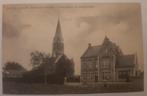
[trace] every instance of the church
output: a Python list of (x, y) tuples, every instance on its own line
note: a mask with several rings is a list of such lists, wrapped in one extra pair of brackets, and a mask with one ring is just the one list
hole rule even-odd
[(93, 46), (90, 43), (87, 49), (83, 54), (81, 57), (81, 82), (84, 84), (88, 83), (105, 82), (125, 82), (130, 81), (130, 78), (135, 76), (137, 71), (137, 58), (135, 54), (123, 54), (122, 50), (106, 36), (105, 37), (102, 44), (101, 45)]
[(64, 84), (65, 79), (71, 78), (74, 74), (74, 63), (73, 59), (68, 58), (64, 52), (64, 42), (62, 34), (61, 29), (60, 21), (58, 20), (56, 28), (55, 37), (54, 35), (52, 46), (52, 55), (44, 61), (43, 62), (41, 65), (36, 68), (32, 69), (31, 71), (26, 73), (24, 77), (26, 77), (23, 79), (27, 79), (24, 81), (35, 82), (42, 82), (51, 83), (60, 84)]
[(73, 59), (69, 59), (66, 55), (64, 51), (64, 42), (61, 29), (60, 21), (58, 20), (56, 31), (55, 35), (53, 39), (52, 55), (51, 59), (50, 57), (51, 63), (53, 64), (54, 74), (53, 72), (55, 79), (56, 80), (60, 82), (60, 83), (64, 83), (65, 77), (66, 79), (72, 77), (74, 74), (74, 63)]

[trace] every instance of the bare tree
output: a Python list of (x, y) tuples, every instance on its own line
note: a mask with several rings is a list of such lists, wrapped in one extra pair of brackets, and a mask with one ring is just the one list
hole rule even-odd
[(38, 51), (33, 51), (35, 52), (31, 52), (31, 63), (34, 69), (35, 68), (36, 68), (42, 64), (46, 63), (46, 58), (50, 58), (50, 54), (46, 54)]

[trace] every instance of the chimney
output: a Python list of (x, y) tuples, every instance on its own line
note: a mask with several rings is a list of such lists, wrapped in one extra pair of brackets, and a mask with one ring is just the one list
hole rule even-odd
[(91, 47), (92, 46), (90, 42), (88, 45), (88, 47)]

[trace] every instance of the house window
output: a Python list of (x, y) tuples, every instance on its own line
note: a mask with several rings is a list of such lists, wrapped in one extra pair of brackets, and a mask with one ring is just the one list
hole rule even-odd
[(98, 82), (98, 76), (95, 76), (95, 82)]
[(129, 71), (119, 71), (119, 77), (120, 79), (124, 79), (129, 77)]
[(96, 64), (96, 68), (98, 68), (98, 64)]
[(103, 58), (101, 62), (101, 67), (105, 69), (109, 69), (110, 67), (110, 62), (111, 62), (109, 58)]

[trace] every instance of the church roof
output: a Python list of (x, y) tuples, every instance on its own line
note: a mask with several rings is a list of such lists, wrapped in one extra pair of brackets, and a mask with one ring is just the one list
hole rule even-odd
[(49, 60), (48, 63), (42, 64), (36, 68), (28, 72), (27, 74), (28, 74), (32, 75), (30, 74), (39, 75), (44, 75), (45, 70), (47, 74), (53, 74), (55, 71), (54, 67), (55, 69), (55, 63), (58, 63), (62, 56), (63, 58), (63, 55), (60, 56), (56, 57), (58, 58), (52, 57), (47, 60)]
[(135, 64), (134, 60), (135, 62), (135, 56), (133, 55), (122, 55), (124, 56), (120, 56), (117, 58), (117, 62), (116, 67), (118, 68), (121, 67), (119, 68), (126, 67), (133, 67)]
[(57, 61), (58, 63), (59, 61), (63, 55), (61, 55), (57, 57), (54, 62), (56, 65)]
[(100, 51), (101, 46), (89, 46), (88, 48), (82, 56), (83, 57), (93, 57), (98, 56), (98, 55)]

